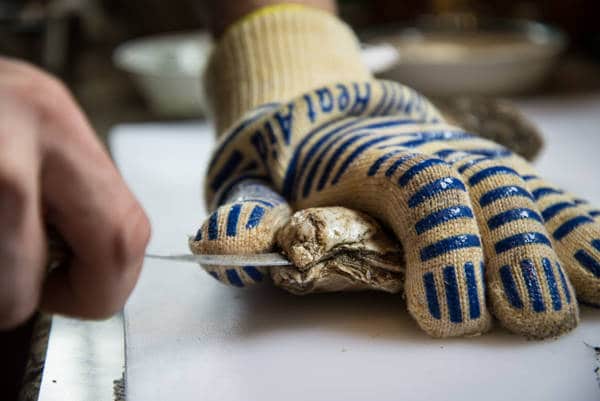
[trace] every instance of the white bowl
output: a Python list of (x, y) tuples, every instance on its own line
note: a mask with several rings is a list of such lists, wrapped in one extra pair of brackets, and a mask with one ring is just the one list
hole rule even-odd
[(198, 117), (206, 114), (206, 103), (201, 80), (201, 75), (204, 70), (212, 45), (210, 35), (205, 32), (194, 32), (137, 39), (120, 45), (114, 52), (113, 60), (116, 65), (130, 74), (151, 108), (156, 114), (167, 117)]

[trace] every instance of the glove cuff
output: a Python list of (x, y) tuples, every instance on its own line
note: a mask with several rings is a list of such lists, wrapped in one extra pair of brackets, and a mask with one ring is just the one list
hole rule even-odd
[(307, 7), (283, 5), (261, 9), (237, 22), (228, 29), (212, 53), (205, 76), (205, 85), (219, 135), (250, 110), (265, 103), (286, 101), (306, 91), (330, 82), (353, 80), (363, 81), (373, 79), (361, 58), (359, 44), (352, 30), (335, 16), (323, 11)]

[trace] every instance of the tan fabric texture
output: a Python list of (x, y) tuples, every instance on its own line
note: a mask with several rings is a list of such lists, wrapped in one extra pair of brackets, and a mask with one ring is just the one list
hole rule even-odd
[[(252, 83), (262, 92), (260, 104), (250, 113), (235, 112), (242, 117), (222, 135), (208, 170), (206, 196), (211, 214), (190, 244), (194, 252), (252, 253), (272, 249), (276, 233), (287, 223), (291, 211), (313, 207), (342, 206), (367, 213), (390, 228), (405, 249), (406, 265), (405, 293), (408, 310), (426, 333), (438, 337), (482, 334), (492, 326), (491, 312), (509, 330), (531, 338), (545, 338), (565, 333), (577, 325), (579, 313), (576, 297), (588, 303), (600, 304), (600, 224), (598, 211), (537, 176), (525, 160), (503, 147), (446, 123), (429, 101), (411, 89), (397, 83), (352, 77), (349, 81), (337, 80), (329, 65), (312, 56), (311, 60), (331, 83), (324, 85), (318, 82), (285, 100), (277, 88), (267, 97), (268, 77)], [(262, 281), (268, 269), (226, 267), (209, 270), (218, 280), (240, 287)], [(288, 61), (309, 54), (325, 54), (357, 42), (352, 37), (344, 44), (323, 42), (294, 56), (287, 47)], [(276, 28), (281, 15), (263, 15), (245, 23), (267, 27), (251, 40), (268, 42), (271, 20)], [(217, 49), (212, 61), (213, 71), (220, 71), (236, 60)], [(219, 46), (243, 46), (250, 38), (238, 39), (232, 30)], [(247, 98), (247, 86), (228, 85), (227, 96)], [(332, 16), (318, 15), (329, 26), (347, 34), (348, 30)], [(277, 59), (248, 56), (269, 72)], [(306, 25), (299, 24), (292, 33), (276, 32), (294, 37), (311, 36)], [(286, 13), (286, 18), (312, 18), (312, 10)], [(250, 29), (242, 24), (236, 30)]]
[(210, 59), (205, 78), (205, 85), (212, 104), (217, 131), (222, 132), (241, 118), (243, 114), (263, 104), (288, 100), (309, 89), (335, 81), (371, 79), (371, 75), (361, 61), (358, 43), (349, 27), (324, 11), (308, 8), (301, 10), (295, 7), (288, 10), (284, 8), (271, 14), (259, 16), (235, 25), (226, 32)]

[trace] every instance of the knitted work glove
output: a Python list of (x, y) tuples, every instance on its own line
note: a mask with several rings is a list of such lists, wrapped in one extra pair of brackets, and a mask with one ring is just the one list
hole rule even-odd
[[(211, 214), (190, 244), (193, 252), (212, 253), (254, 253), (272, 250), (277, 230), (288, 221), (291, 210), (319, 206), (343, 206), (363, 211), (387, 225), (404, 246), (406, 258), (405, 294), (408, 310), (425, 332), (438, 337), (480, 334), (492, 324), (489, 309), (508, 330), (530, 337), (541, 338), (558, 335), (575, 327), (579, 319), (576, 297), (588, 303), (600, 304), (600, 213), (582, 201), (540, 178), (525, 160), (501, 146), (445, 123), (442, 116), (424, 97), (398, 83), (370, 81), (338, 82), (307, 91), (288, 102), (265, 104), (244, 117), (223, 135), (208, 168), (206, 194)], [(243, 267), (206, 268), (211, 275), (225, 283), (240, 287), (262, 281), (269, 268)]]
[[(190, 243), (193, 252), (224, 253), (255, 253), (273, 250), (277, 231), (289, 220), (291, 211), (317, 206), (344, 206), (370, 214), (393, 231), (405, 251), (405, 293), (408, 310), (427, 333), (439, 337), (478, 334), (489, 329), (492, 312), (506, 328), (529, 337), (543, 338), (565, 332), (577, 325), (578, 311), (576, 296), (583, 301), (600, 305), (600, 229), (597, 210), (541, 179), (524, 160), (501, 146), (448, 124), (427, 100), (400, 84), (374, 81), (360, 59), (359, 45), (350, 29), (332, 15), (304, 8), (283, 6), (276, 9), (262, 10), (229, 28), (216, 47), (210, 61), (206, 79), (220, 140), (209, 167), (205, 194), (211, 214)], [(270, 269), (247, 266), (240, 268), (225, 266), (207, 269), (217, 280), (239, 287), (265, 281)]]

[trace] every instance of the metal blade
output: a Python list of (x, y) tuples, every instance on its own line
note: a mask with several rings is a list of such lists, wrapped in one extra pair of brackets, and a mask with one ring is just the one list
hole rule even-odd
[(62, 401), (67, 400), (90, 401), (112, 401), (116, 399), (113, 388), (116, 380), (122, 380), (125, 366), (125, 348), (123, 315), (122, 311), (106, 321), (86, 321), (59, 316), (53, 317), (38, 401)]
[(204, 265), (228, 267), (226, 266), (292, 266), (292, 263), (279, 253), (263, 253), (265, 254), (225, 255), (212, 255), (208, 254), (200, 255), (191, 254), (167, 255), (145, 254), (147, 258), (180, 262), (192, 262)]

